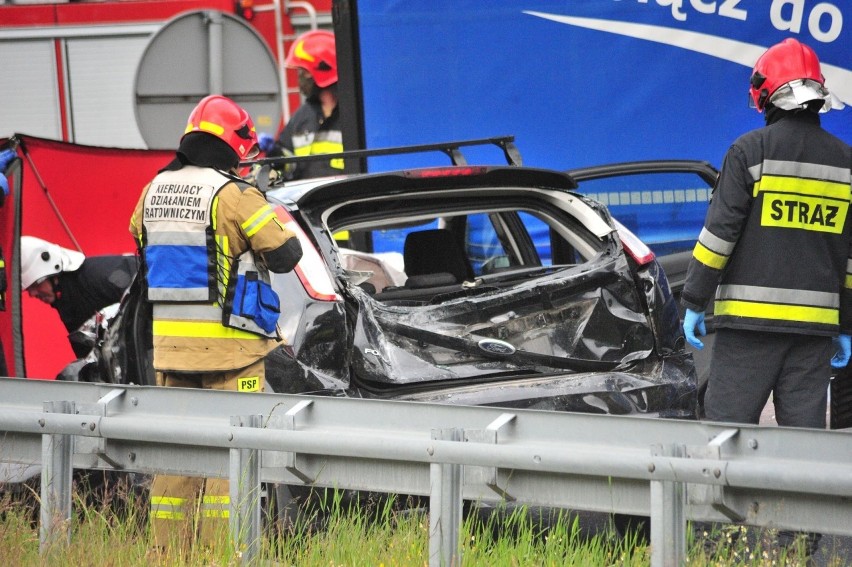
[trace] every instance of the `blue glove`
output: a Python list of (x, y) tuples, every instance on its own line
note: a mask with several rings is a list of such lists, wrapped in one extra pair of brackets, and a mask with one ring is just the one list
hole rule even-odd
[(695, 335), (696, 328), (699, 335), (706, 336), (705, 317), (705, 313), (687, 309), (684, 318), (683, 328), (686, 339), (691, 345), (697, 349), (703, 349), (704, 345)]
[(9, 188), (8, 181), (5, 175), (0, 171), (0, 198), (3, 198), (9, 194)]
[(269, 153), (273, 148), (275, 143), (275, 139), (270, 134), (264, 133), (260, 133), (258, 137), (258, 144), (261, 150), (265, 153)]
[(4, 173), (7, 167), (11, 161), (17, 157), (16, 151), (11, 149), (8, 149), (0, 151), (0, 173)]
[(846, 367), (852, 354), (852, 336), (843, 334), (833, 338), (833, 345), (836, 351), (831, 360), (831, 364), (832, 368), (839, 369)]

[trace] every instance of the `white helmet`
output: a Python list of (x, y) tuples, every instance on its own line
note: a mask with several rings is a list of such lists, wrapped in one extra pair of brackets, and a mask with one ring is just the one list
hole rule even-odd
[(64, 272), (77, 270), (85, 259), (84, 255), (77, 251), (63, 248), (57, 245), (35, 237), (27, 236), (21, 236), (21, 287), (25, 290), (38, 281), (49, 276)]

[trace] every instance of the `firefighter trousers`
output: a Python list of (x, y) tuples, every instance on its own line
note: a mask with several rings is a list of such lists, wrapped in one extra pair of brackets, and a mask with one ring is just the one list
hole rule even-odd
[[(151, 486), (150, 523), (153, 548), (157, 550), (174, 549), (178, 554), (186, 555), (195, 541), (201, 546), (211, 548), (217, 547), (222, 537), (227, 537), (230, 512), (230, 493), (228, 480), (217, 478), (206, 479), (202, 478), (170, 475), (156, 475)], [(263, 391), (265, 377), (264, 359), (260, 360), (242, 369), (210, 373), (157, 372), (157, 383), (164, 386), (243, 391)]]
[[(759, 424), (763, 409), (772, 395), (776, 420), (779, 425), (825, 429), (826, 425), (827, 399), (831, 373), (830, 360), (833, 353), (831, 337), (753, 331), (722, 328), (716, 330), (705, 402), (707, 420), (735, 423)], [(800, 533), (783, 530), (778, 533), (777, 542), (779, 546), (792, 549), (798, 538), (803, 538), (803, 552), (806, 557), (816, 552), (821, 537), (820, 533)]]
[(826, 428), (827, 398), (831, 372), (832, 341), (830, 337), (721, 328), (716, 330), (705, 402), (707, 420), (735, 423), (759, 424), (761, 414), (771, 395), (777, 423), (782, 426)]

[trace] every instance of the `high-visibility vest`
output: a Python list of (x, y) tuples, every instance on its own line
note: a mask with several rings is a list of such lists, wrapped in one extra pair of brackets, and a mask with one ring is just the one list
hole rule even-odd
[[(144, 198), (143, 215), (143, 252), (146, 266), (147, 298), (154, 303), (155, 335), (161, 330), (189, 337), (225, 338), (229, 337), (251, 339), (245, 333), (275, 338), (278, 334), (276, 325), (280, 307), (278, 298), (271, 286), (268, 270), (256, 263), (254, 253), (249, 249), (235, 262), (227, 255), (228, 244), (224, 236), (215, 236), (216, 194), (233, 179), (214, 169), (186, 166), (180, 170), (160, 173), (152, 182)], [(265, 214), (274, 214), (270, 211), (259, 211), (258, 220)], [(163, 328), (163, 321), (170, 321), (168, 329)]]
[(180, 170), (162, 172), (154, 178), (144, 198), (143, 220), (143, 253), (146, 271), (147, 297), (151, 302), (215, 302), (221, 294), (218, 283), (216, 245), (212, 230), (214, 197), (230, 179), (214, 169), (186, 166)]

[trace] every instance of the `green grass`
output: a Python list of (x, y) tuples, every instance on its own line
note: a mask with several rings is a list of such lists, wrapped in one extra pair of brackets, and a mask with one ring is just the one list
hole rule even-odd
[[(426, 512), (402, 510), (383, 499), (368, 505), (347, 506), (337, 493), (324, 492), (323, 515), (309, 514), (301, 517), (288, 529), (263, 539), (258, 565), (311, 567), (366, 566), (423, 566), (429, 564), (429, 522)], [(467, 514), (460, 534), (463, 556), (462, 566), (514, 567), (521, 566), (644, 566), (650, 564), (650, 547), (635, 538), (617, 536), (611, 527), (595, 531), (583, 530), (575, 514), (557, 513), (546, 522), (540, 522), (523, 507), (489, 514)], [(6, 497), (0, 500), (0, 557), (4, 558), (3, 566), (147, 566), (153, 563), (147, 554), (149, 541), (144, 513), (147, 503), (145, 497), (135, 497), (122, 512), (75, 497), (70, 544), (57, 544), (40, 555), (37, 516), (32, 507)], [(721, 537), (721, 545), (712, 556), (706, 555), (700, 542), (690, 544), (688, 565), (699, 567), (712, 566), (798, 566), (796, 559), (769, 553), (762, 536)], [(237, 554), (225, 542), (220, 549), (192, 550), (188, 557), (180, 558), (170, 555), (160, 558), (160, 565), (215, 566), (244, 565)]]

